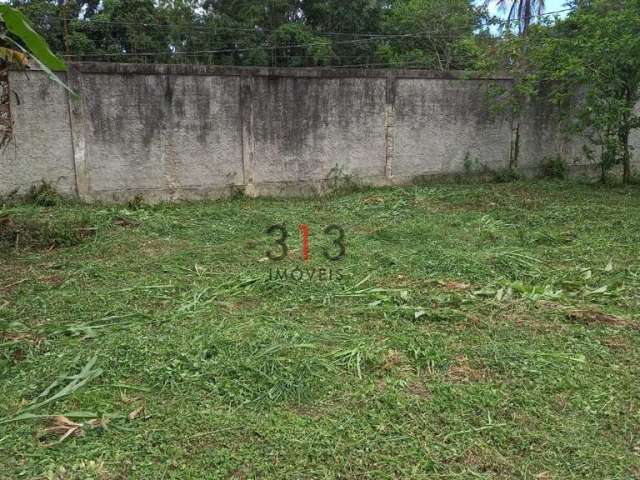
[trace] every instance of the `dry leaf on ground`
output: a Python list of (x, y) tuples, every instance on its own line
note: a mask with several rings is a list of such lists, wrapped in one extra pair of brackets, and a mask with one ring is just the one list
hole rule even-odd
[(72, 435), (79, 437), (84, 436), (84, 432), (82, 428), (83, 424), (74, 422), (64, 416), (59, 415), (52, 418), (49, 426), (44, 431), (42, 436), (59, 436), (59, 442), (63, 441), (67, 438)]
[(133, 420), (139, 417), (140, 415), (144, 410), (144, 406), (141, 406), (129, 413), (128, 418), (129, 420)]
[(472, 287), (471, 286), (471, 285), (466, 283), (455, 281), (447, 281), (443, 283), (444, 287), (450, 290), (466, 290)]

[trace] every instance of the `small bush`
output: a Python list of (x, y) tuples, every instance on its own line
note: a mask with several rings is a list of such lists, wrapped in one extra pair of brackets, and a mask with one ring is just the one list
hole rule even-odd
[(629, 182), (630, 185), (640, 185), (640, 170), (634, 169), (632, 169), (632, 173)]
[(40, 185), (36, 185), (32, 186), (25, 199), (28, 203), (32, 203), (36, 205), (48, 207), (60, 205), (62, 202), (62, 196), (47, 182), (43, 181)]
[(139, 193), (137, 194), (136, 194), (134, 198), (130, 200), (127, 204), (127, 208), (134, 211), (143, 208), (145, 204), (145, 200), (143, 195)]
[(480, 173), (486, 173), (486, 167), (482, 164), (478, 158), (472, 158), (468, 151), (465, 155), (463, 162), (464, 173), (467, 175), (472, 175)]
[(544, 159), (543, 166), (543, 170), (542, 172), (543, 178), (554, 179), (565, 179), (567, 175), (567, 164), (561, 157), (557, 156), (555, 157), (548, 157)]
[(364, 190), (362, 186), (357, 183), (350, 174), (345, 173), (344, 169), (341, 166), (337, 165), (331, 169), (326, 179), (326, 185), (330, 194), (337, 195), (337, 194), (341, 195), (358, 192)]
[(506, 167), (493, 172), (493, 181), (496, 183), (508, 183), (516, 181), (520, 178), (519, 173), (515, 169), (510, 167)]
[(73, 246), (81, 243), (84, 239), (93, 234), (95, 230), (88, 227), (88, 223), (85, 219), (77, 218), (57, 221), (51, 220), (30, 219), (13, 217), (9, 215), (0, 216), (0, 250), (17, 249), (31, 249), (65, 247)]
[(17, 188), (2, 196), (0, 196), (0, 204), (4, 205), (17, 203), (16, 202), (19, 197), (19, 188), (18, 190)]

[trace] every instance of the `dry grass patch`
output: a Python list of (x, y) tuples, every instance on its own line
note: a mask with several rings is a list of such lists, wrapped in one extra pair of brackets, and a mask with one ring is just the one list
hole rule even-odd
[(638, 323), (628, 319), (605, 313), (597, 309), (579, 309), (570, 311), (567, 315), (570, 320), (576, 322), (585, 324), (591, 326), (597, 326), (599, 325), (625, 327), (630, 326), (637, 328), (638, 327)]
[(431, 397), (431, 393), (424, 383), (421, 379), (416, 379), (409, 382), (407, 386), (407, 392), (413, 396), (418, 397), (422, 399), (427, 399)]
[(486, 380), (490, 377), (490, 372), (487, 368), (481, 367), (480, 368), (472, 366), (468, 358), (463, 355), (455, 356), (455, 361), (449, 368), (447, 372), (447, 376), (456, 383), (466, 383), (481, 382)]

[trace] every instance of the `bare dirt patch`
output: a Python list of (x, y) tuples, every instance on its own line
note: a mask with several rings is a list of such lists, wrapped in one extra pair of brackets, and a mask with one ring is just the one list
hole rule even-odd
[(65, 280), (62, 276), (58, 275), (54, 275), (50, 276), (41, 278), (41, 281), (52, 286), (57, 287), (63, 284)]
[(596, 309), (581, 309), (579, 310), (572, 310), (567, 315), (570, 320), (576, 322), (585, 324), (591, 326), (596, 326), (600, 325), (625, 327), (626, 326), (633, 326), (637, 327), (636, 323), (628, 319), (605, 313)]
[(624, 352), (630, 351), (632, 349), (632, 345), (629, 339), (626, 337), (618, 335), (613, 335), (608, 337), (601, 341), (601, 343), (611, 350), (615, 351)]
[(479, 368), (472, 366), (467, 357), (463, 355), (460, 355), (455, 358), (455, 362), (448, 368), (447, 376), (454, 381), (458, 383), (471, 383), (485, 381), (490, 375), (489, 370), (483, 367)]
[(411, 381), (407, 386), (407, 392), (412, 395), (419, 398), (426, 399), (431, 397), (431, 393), (422, 380), (416, 379), (418, 380)]
[(399, 352), (393, 350), (389, 350), (385, 356), (382, 366), (381, 365), (382, 370), (388, 371), (392, 369), (397, 366), (401, 365), (404, 362)]
[(469, 289), (473, 287), (469, 284), (457, 281), (451, 280), (443, 282), (442, 281), (441, 285), (448, 290), (461, 291), (469, 290)]
[(130, 228), (139, 226), (139, 223), (130, 219), (128, 219), (124, 217), (118, 217), (114, 219), (113, 224), (124, 228)]

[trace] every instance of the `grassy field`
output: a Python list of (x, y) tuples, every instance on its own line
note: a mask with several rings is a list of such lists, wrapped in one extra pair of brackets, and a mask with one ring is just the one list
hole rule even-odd
[[(314, 200), (249, 200), (140, 207), (74, 205), (6, 207), (0, 217), (0, 477), (61, 479), (278, 478), (407, 478), (640, 479), (640, 189), (557, 183), (514, 183), (502, 185), (455, 185), (367, 191)], [(288, 228), (288, 257), (278, 263), (267, 259), (265, 251), (279, 252), (266, 228), (283, 222)], [(338, 251), (323, 230), (332, 223), (344, 227), (347, 255), (340, 261), (325, 260), (322, 250)], [(310, 225), (310, 260), (304, 263), (298, 224)]]

